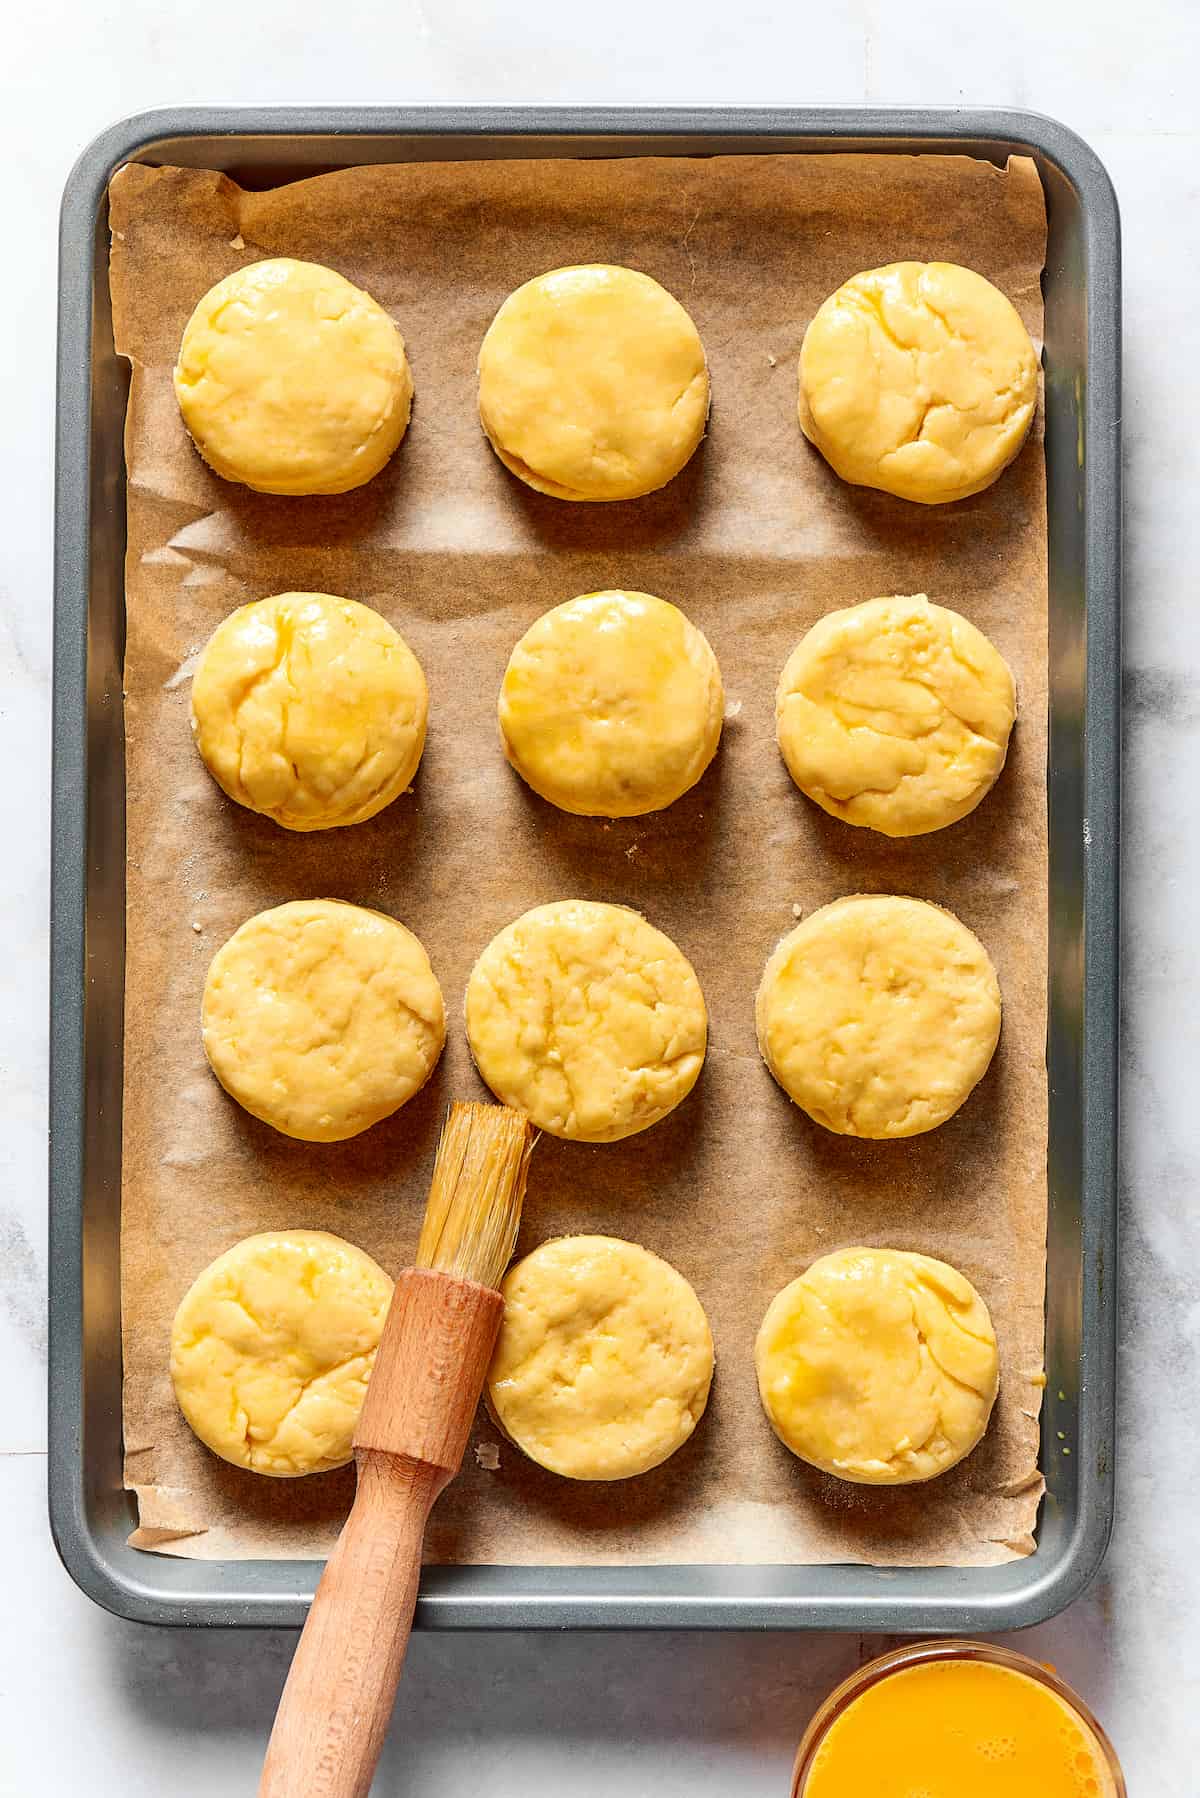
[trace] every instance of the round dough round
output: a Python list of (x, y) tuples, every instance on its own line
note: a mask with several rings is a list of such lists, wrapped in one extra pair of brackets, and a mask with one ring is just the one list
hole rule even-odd
[(334, 1235), (312, 1229), (256, 1234), (223, 1253), (200, 1274), (180, 1304), (172, 1326), (170, 1366), (177, 1401), (190, 1427), (206, 1446), (232, 1464), (273, 1477), (293, 1477), (337, 1468), (351, 1460), (353, 1436), (392, 1295), (392, 1280), (366, 1253)]
[(546, 1242), (510, 1269), (502, 1284), (504, 1318), (488, 1378), (488, 1401), (498, 1424), (515, 1445), (548, 1471), (577, 1480), (615, 1480), (641, 1474), (662, 1463), (689, 1439), (706, 1406), (714, 1365), (713, 1341), (705, 1313), (691, 1285), (668, 1263), (636, 1244), (603, 1236), (580, 1236)]
[(805, 636), (784, 666), (776, 696), (777, 740), (789, 772), (800, 789), (831, 815), (894, 837), (919, 835), (950, 825), (974, 809), (993, 786), (1003, 767), (1016, 710), (1014, 678), (1006, 662), (981, 631), (955, 612), (932, 604), (923, 596), (880, 598), (826, 615)]
[(986, 1305), (966, 1277), (946, 1264), (923, 1255), (895, 1249), (850, 1248), (821, 1257), (773, 1299), (757, 1336), (755, 1356), (760, 1396), (769, 1421), (784, 1445), (802, 1460), (841, 1479), (860, 1484), (893, 1485), (927, 1480), (944, 1472), (971, 1452), (985, 1433), (999, 1385), (996, 1337)]
[(407, 788), (418, 767), (425, 740), (428, 699), (423, 671), (406, 643), (378, 613), (352, 600), (320, 593), (285, 593), (244, 605), (220, 624), (199, 658), (192, 684), (192, 725), (197, 747), (212, 776), (231, 799), (291, 830), (308, 831), (354, 824), (373, 817)]
[(1016, 456), (1030, 428), (1037, 402), (1038, 360), (1029, 336), (1011, 301), (981, 275), (955, 264), (902, 262), (857, 274), (824, 302), (807, 328), (800, 355), (800, 425), (842, 479), (929, 505), (957, 500), (987, 488)]
[(640, 592), (607, 591), (584, 595), (548, 611), (521, 637), (510, 658), (499, 697), (499, 725), (508, 760), (537, 794), (569, 813), (616, 818), (640, 815), (667, 807), (697, 782), (716, 753), (722, 728), (724, 699), (719, 667), (707, 639), (673, 604)]
[(403, 437), (409, 420), (413, 388), (402, 337), (390, 317), (373, 299), (336, 272), (317, 264), (278, 257), (246, 266), (221, 280), (199, 301), (185, 329), (174, 374), (175, 389), (184, 422), (200, 454), (218, 475), (262, 492), (284, 495), (338, 494), (362, 485), (382, 469)]
[(909, 1137), (937, 1127), (961, 1106), (989, 1066), (1000, 1034), (1001, 997), (993, 965), (983, 945), (954, 915), (937, 906), (907, 897), (864, 895), (843, 898), (812, 913), (782, 940), (767, 963), (757, 995), (756, 1020), (760, 1052), (778, 1083), (814, 1120), (835, 1133), (874, 1139)]
[(442, 993), (421, 943), (402, 924), (384, 914), (332, 899), (294, 901), (253, 916), (216, 952), (208, 972), (202, 1004), (203, 1043), (211, 1068), (226, 1091), (253, 1115), (288, 1136), (311, 1142), (333, 1142), (353, 1137), (397, 1110), (423, 1086), (438, 1060), (446, 1037)]
[(616, 501), (636, 498), (664, 486), (685, 466), (704, 436), (710, 397), (706, 357), (694, 323), (679, 302), (648, 275), (615, 265), (587, 265), (552, 270), (518, 288), (500, 308), (485, 337), (479, 354), (479, 408), (482, 425), (498, 456), (509, 470), (538, 492), (573, 501)]
[(628, 1137), (660, 1121), (686, 1097), (700, 1073), (707, 1041), (707, 1016), (702, 992), (690, 963), (670, 939), (629, 908), (571, 898), (534, 908), (500, 931), (478, 959), (466, 988), (466, 1026), (472, 1054), (482, 1078), (500, 1100), (526, 1113), (539, 1128), (555, 1136), (587, 1142), (609, 1142)]

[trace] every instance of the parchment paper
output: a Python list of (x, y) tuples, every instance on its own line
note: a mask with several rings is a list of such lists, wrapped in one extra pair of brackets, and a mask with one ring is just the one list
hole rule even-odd
[[(127, 1479), (141, 1503), (137, 1545), (202, 1558), (325, 1553), (349, 1504), (352, 1472), (281, 1482), (232, 1469), (199, 1446), (175, 1409), (167, 1368), (170, 1318), (187, 1285), (214, 1255), (253, 1230), (298, 1225), (340, 1232), (396, 1271), (412, 1256), (444, 1104), (479, 1092), (460, 1022), (464, 981), (481, 946), (525, 907), (575, 894), (639, 907), (693, 959), (711, 1011), (711, 1049), (697, 1089), (666, 1122), (620, 1145), (584, 1147), (543, 1139), (534, 1161), (521, 1248), (554, 1234), (599, 1231), (633, 1238), (669, 1258), (694, 1284), (712, 1319), (719, 1365), (708, 1415), (689, 1444), (658, 1471), (616, 1487), (563, 1482), (501, 1445), (483, 1416), (464, 1473), (435, 1510), (432, 1560), (515, 1563), (851, 1561), (982, 1564), (1029, 1552), (1036, 1509), (1046, 1201), (1046, 526), (1041, 427), (1010, 471), (980, 497), (930, 510), (842, 485), (801, 437), (795, 417), (796, 363), (803, 327), (824, 296), (858, 269), (902, 258), (959, 260), (999, 283), (1040, 342), (1045, 208), (1031, 163), (999, 170), (962, 158), (791, 157), (439, 164), (350, 170), (255, 194), (214, 173), (130, 166), (112, 183), (113, 289), (117, 346), (133, 363), (128, 422), (128, 908), (122, 1285)], [(833, 1137), (791, 1105), (759, 1062), (752, 999), (767, 953), (800, 913), (857, 890), (909, 893), (948, 905), (981, 936), (997, 963), (1006, 1011), (994, 1066), (961, 1113), (931, 1135), (881, 1145)], [(949, 1259), (989, 1302), (1003, 1352), (1001, 1397), (985, 1444), (957, 1471), (914, 1490), (857, 1489), (808, 1471), (776, 1442), (759, 1411), (752, 1343), (768, 1299), (819, 1253), (854, 1243), (901, 1245)], [(251, 913), (295, 897), (329, 895), (391, 911), (420, 935), (443, 985), (452, 1028), (439, 1071), (421, 1097), (355, 1142), (316, 1147), (289, 1141), (240, 1111), (205, 1069), (197, 1018), (205, 972), (214, 950)], [(830, 819), (792, 787), (773, 742), (773, 691), (787, 652), (824, 611), (876, 595), (920, 591), (967, 614), (997, 643), (1018, 674), (1021, 713), (1005, 775), (975, 815), (933, 836), (894, 842)], [(423, 662), (432, 695), (428, 747), (413, 791), (367, 825), (307, 836), (288, 833), (225, 800), (194, 754), (188, 725), (190, 667), (211, 630), (236, 605), (284, 589), (322, 589), (363, 599), (394, 622)], [(412, 428), (390, 467), (363, 490), (339, 499), (262, 498), (210, 475), (183, 434), (171, 388), (171, 365), (189, 311), (208, 286), (241, 264), (278, 253), (330, 263), (376, 295), (405, 332), (417, 386)], [(478, 430), (474, 367), (481, 336), (508, 291), (542, 269), (592, 259), (632, 264), (661, 280), (693, 313), (712, 364), (712, 432), (685, 472), (661, 494), (630, 504), (579, 506), (536, 496), (505, 472)], [(660, 815), (610, 824), (563, 815), (530, 794), (497, 747), (495, 694), (515, 638), (552, 603), (606, 585), (645, 589), (677, 601), (710, 637), (723, 669), (730, 715), (720, 757), (694, 792)]]

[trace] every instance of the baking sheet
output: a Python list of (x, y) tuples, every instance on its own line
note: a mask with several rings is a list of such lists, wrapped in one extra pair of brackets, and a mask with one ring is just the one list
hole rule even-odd
[[(696, 1091), (668, 1121), (628, 1143), (591, 1148), (543, 1141), (535, 1162), (522, 1246), (567, 1230), (625, 1234), (668, 1256), (696, 1284), (715, 1328), (719, 1370), (706, 1422), (667, 1466), (619, 1488), (570, 1486), (501, 1447), (496, 1470), (473, 1458), (435, 1513), (430, 1559), (506, 1563), (869, 1561), (887, 1564), (987, 1564), (1029, 1551), (1036, 1508), (1046, 1189), (1045, 490), (1039, 437), (988, 494), (931, 511), (842, 486), (801, 438), (794, 419), (795, 361), (804, 324), (826, 292), (858, 268), (904, 256), (961, 260), (1000, 284), (1039, 339), (1045, 212), (1033, 165), (1016, 159), (1005, 173), (962, 158), (783, 157), (422, 165), (352, 170), (253, 195), (215, 174), (129, 167), (112, 184), (117, 348), (130, 357), (127, 703), (129, 845), (123, 1263), (126, 1473), (140, 1500), (139, 1545), (212, 1558), (324, 1553), (353, 1489), (349, 1471), (299, 1482), (267, 1482), (213, 1460), (176, 1415), (165, 1367), (170, 1316), (187, 1284), (215, 1253), (251, 1230), (298, 1224), (338, 1230), (396, 1269), (412, 1254), (443, 1103), (479, 1089), (457, 1026), (431, 1088), (393, 1119), (349, 1145), (293, 1144), (241, 1113), (206, 1072), (196, 1019), (208, 958), (247, 914), (290, 897), (327, 894), (393, 910), (426, 942), (455, 1019), (471, 961), (493, 932), (524, 907), (571, 892), (638, 905), (691, 955), (710, 1003), (710, 1058)], [(752, 998), (764, 958), (797, 914), (855, 889), (908, 892), (952, 906), (992, 950), (1005, 998), (1005, 1026), (994, 1068), (957, 1118), (927, 1137), (881, 1145), (832, 1138), (791, 1107), (758, 1062)], [(978, 1283), (1002, 1339), (1002, 1393), (988, 1439), (967, 1463), (930, 1487), (887, 1492), (846, 1487), (804, 1468), (775, 1443), (757, 1407), (750, 1348), (765, 1303), (813, 1255), (855, 1240), (942, 1254)], [(793, 641), (826, 609), (880, 593), (919, 590), (962, 610), (992, 636), (1018, 673), (1022, 715), (1003, 780), (977, 814), (935, 837), (892, 843), (828, 819), (793, 789), (772, 744), (773, 685)], [(297, 838), (227, 803), (194, 758), (187, 723), (189, 665), (214, 625), (237, 603), (289, 587), (349, 592), (391, 617), (421, 658), (431, 685), (430, 743), (412, 795), (355, 830)], [(474, 360), (481, 334), (507, 291), (543, 267), (579, 260), (621, 260), (650, 271), (689, 305), (707, 345), (715, 390), (710, 440), (670, 489), (629, 506), (573, 507), (532, 494), (507, 476), (481, 438), (474, 412)], [(268, 499), (218, 481), (199, 462), (179, 427), (169, 375), (181, 329), (199, 293), (235, 266), (274, 253), (329, 261), (390, 308), (407, 337), (418, 392), (409, 436), (388, 470), (360, 493), (329, 500)], [(511, 643), (543, 608), (605, 584), (648, 588), (681, 603), (717, 648), (732, 713), (721, 755), (697, 790), (663, 815), (606, 824), (557, 814), (521, 786), (495, 744), (494, 696)]]

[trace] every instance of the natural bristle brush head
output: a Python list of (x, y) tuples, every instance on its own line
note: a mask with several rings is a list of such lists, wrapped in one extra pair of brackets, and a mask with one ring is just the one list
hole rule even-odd
[(450, 1105), (440, 1140), (415, 1264), (496, 1289), (513, 1254), (521, 1217), (529, 1158), (537, 1138), (526, 1116), (508, 1107), (473, 1102)]

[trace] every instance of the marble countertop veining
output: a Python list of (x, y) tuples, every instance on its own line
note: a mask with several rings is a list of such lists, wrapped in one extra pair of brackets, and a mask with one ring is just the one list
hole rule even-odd
[[(1200, 319), (1194, 297), (1198, 244), (1200, 11), (1187, 1), (1011, 0), (1003, 14), (947, 0), (894, 9), (872, 0), (825, 8), (613, 0), (599, 10), (495, 0), (363, 0), (339, 25), (313, 0), (219, 0), (177, 11), (152, 0), (45, 0), (9, 14), (0, 64), (0, 131), (7, 162), (3, 431), (0, 435), (0, 759), (0, 832), (9, 844), (0, 970), (0, 1354), (8, 1395), (0, 1412), (0, 1515), (6, 1531), (4, 1628), (0, 1630), (0, 1794), (158, 1795), (168, 1778), (194, 1797), (251, 1792), (292, 1641), (285, 1633), (153, 1631), (109, 1618), (76, 1593), (52, 1553), (44, 1513), (46, 971), (55, 222), (60, 189), (77, 150), (113, 118), (160, 104), (235, 102), (979, 103), (1033, 108), (1062, 118), (1091, 142), (1111, 171), (1122, 206), (1125, 253), (1126, 630), (1121, 1405), (1117, 1530), (1108, 1563), (1088, 1596), (1020, 1645), (1056, 1663), (1096, 1706), (1125, 1758), (1133, 1794), (1196, 1798), (1200, 1760), (1200, 1564), (1194, 1551), (1200, 1370), (1200, 1148), (1192, 1134), (1200, 1043), (1200, 964), (1191, 948), (1200, 842), (1190, 823), (1200, 779), (1200, 612), (1193, 596), (1200, 553), (1193, 422), (1200, 404)], [(816, 1699), (878, 1643), (835, 1636), (424, 1636), (414, 1646), (377, 1791), (440, 1798), (481, 1783), (497, 1798), (535, 1793), (781, 1798), (794, 1745)]]

